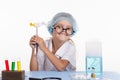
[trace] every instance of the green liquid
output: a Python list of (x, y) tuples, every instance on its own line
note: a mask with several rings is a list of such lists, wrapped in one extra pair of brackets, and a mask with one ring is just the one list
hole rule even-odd
[(14, 71), (15, 69), (15, 62), (12, 62), (12, 65), (11, 70)]

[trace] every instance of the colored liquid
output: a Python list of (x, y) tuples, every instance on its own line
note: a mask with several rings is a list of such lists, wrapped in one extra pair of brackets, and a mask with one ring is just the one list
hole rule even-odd
[(5, 60), (6, 71), (9, 71), (9, 64), (8, 60)]
[(12, 65), (11, 70), (14, 71), (15, 69), (15, 62), (12, 62)]
[(94, 73), (97, 75), (101, 75), (102, 73), (102, 57), (91, 56), (87, 56), (86, 59), (86, 73), (88, 74), (91, 73), (89, 74)]
[(21, 71), (21, 62), (19, 61), (17, 61), (17, 70), (20, 71)]

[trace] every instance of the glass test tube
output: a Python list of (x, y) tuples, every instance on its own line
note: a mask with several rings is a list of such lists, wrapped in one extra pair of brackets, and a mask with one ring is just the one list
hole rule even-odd
[(17, 61), (17, 70), (20, 71), (21, 71), (21, 62), (19, 61)]
[(11, 69), (13, 72), (15, 69), (15, 62), (12, 62)]

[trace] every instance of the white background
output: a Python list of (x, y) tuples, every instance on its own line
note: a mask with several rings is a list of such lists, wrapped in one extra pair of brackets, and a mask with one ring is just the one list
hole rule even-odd
[[(11, 61), (16, 60), (21, 60), (22, 69), (27, 70), (29, 70), (29, 64), (31, 53), (31, 49), (29, 45), (29, 40), (31, 36), (35, 34), (35, 29), (29, 26), (30, 21), (31, 22), (43, 22), (43, 21), (47, 23), (50, 19), (51, 20), (54, 15), (59, 12), (68, 12), (72, 14), (76, 20), (78, 24), (79, 29), (76, 35), (72, 38), (74, 41), (76, 45), (77, 51), (77, 70), (82, 71), (86, 70), (85, 69), (85, 42), (88, 41), (93, 40), (97, 40), (102, 42), (103, 65), (103, 70), (106, 71), (111, 71), (120, 72), (120, 56), (119, 58), (120, 52), (120, 40), (119, 36), (120, 32), (119, 26), (120, 28), (120, 4), (119, 0), (0, 0), (0, 70), (1, 70), (5, 69), (4, 60), (7, 59), (11, 62)], [(46, 38), (50, 37), (50, 35), (44, 25), (43, 27), (39, 28), (39, 34), (42, 38), (46, 39)]]

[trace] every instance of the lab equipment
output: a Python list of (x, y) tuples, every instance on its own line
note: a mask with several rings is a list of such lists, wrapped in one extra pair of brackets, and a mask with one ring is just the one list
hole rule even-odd
[[(38, 27), (40, 27), (44, 25), (46, 25), (46, 23), (45, 22), (37, 23), (33, 23), (31, 21), (29, 25), (32, 27), (35, 27), (36, 29), (36, 35), (38, 35)], [(35, 53), (35, 56), (38, 51), (38, 44), (36, 43), (37, 44), (33, 44), (35, 49), (34, 52), (35, 50), (34, 55)]]
[(11, 70), (14, 71), (15, 69), (15, 62), (12, 62)]
[(5, 60), (6, 71), (9, 71), (9, 61), (7, 60)]
[(3, 70), (2, 73), (2, 79), (0, 79), (1, 80), (25, 80), (25, 71), (24, 70), (20, 71), (7, 71)]
[(23, 70), (21, 70), (21, 63), (19, 59), (17, 62), (17, 70), (15, 70), (16, 65), (15, 67), (16, 64), (14, 63), (17, 61), (12, 61), (11, 64), (11, 70), (9, 70), (9, 64), (8, 60), (5, 60), (6, 70), (2, 70), (2, 77), (1, 78), (3, 79), (0, 79), (1, 80), (24, 80), (25, 78), (25, 71)]
[(102, 75), (102, 43), (100, 41), (94, 40), (96, 41), (90, 41), (86, 42), (86, 72), (88, 76), (90, 73), (91, 77), (91, 78), (95, 78), (100, 75)]
[(21, 71), (21, 62), (19, 61), (17, 61), (17, 70), (20, 71)]

